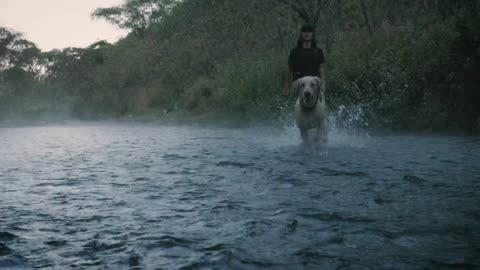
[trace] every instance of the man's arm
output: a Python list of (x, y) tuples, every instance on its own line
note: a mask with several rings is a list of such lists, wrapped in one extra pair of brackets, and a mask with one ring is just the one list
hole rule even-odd
[(285, 82), (283, 94), (286, 96), (290, 95), (291, 93), (292, 84), (294, 76), (294, 65), (293, 65), (295, 57), (295, 48), (291, 50), (288, 56), (288, 69), (287, 73), (285, 77)]
[(285, 81), (283, 94), (286, 96), (290, 94), (291, 90), (291, 85), (293, 77), (293, 73), (290, 67), (289, 67), (288, 71), (285, 77)]
[(325, 67), (325, 57), (322, 49), (319, 49), (319, 61), (320, 65), (319, 66), (319, 73), (321, 80), (322, 87), (325, 92), (326, 89), (325, 84), (326, 86)]
[(324, 91), (326, 90), (325, 83), (325, 71), (324, 64), (320, 64), (319, 70), (321, 81), (322, 87), (324, 90)]

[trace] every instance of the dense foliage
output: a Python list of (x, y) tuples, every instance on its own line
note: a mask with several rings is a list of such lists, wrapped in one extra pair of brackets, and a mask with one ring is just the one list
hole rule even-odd
[(374, 128), (398, 130), (480, 130), (480, 74), (480, 1), (406, 0), (350, 0), (227, 0), (125, 0), (121, 6), (96, 10), (92, 15), (95, 19), (105, 19), (130, 31), (129, 35), (115, 44), (98, 42), (86, 48), (67, 48), (61, 51), (40, 52), (33, 44), (11, 29), (0, 27), (0, 118), (71, 118), (120, 117), (130, 115), (150, 115), (157, 116), (167, 113), (191, 115), (221, 115), (254, 120), (276, 118), (291, 100), (281, 95), (287, 76), (286, 60), (290, 49), (295, 45), (300, 25), (306, 21), (317, 25), (317, 37), (327, 57), (327, 90), (332, 112), (336, 112), (338, 119), (351, 118), (352, 112), (361, 123)]

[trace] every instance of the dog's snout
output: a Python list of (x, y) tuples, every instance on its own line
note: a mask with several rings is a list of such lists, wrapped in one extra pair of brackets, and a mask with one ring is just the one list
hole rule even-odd
[(311, 92), (306, 92), (304, 93), (305, 97), (310, 97), (311, 96)]

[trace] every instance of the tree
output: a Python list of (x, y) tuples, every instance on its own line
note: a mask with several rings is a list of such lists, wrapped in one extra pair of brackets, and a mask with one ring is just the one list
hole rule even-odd
[(31, 63), (32, 59), (38, 55), (40, 51), (35, 44), (23, 38), (22, 34), (15, 32), (3, 27), (0, 27), (0, 71), (10, 68), (14, 66), (24, 67)]
[(275, 0), (285, 5), (295, 11), (302, 21), (304, 23), (310, 24), (317, 27), (319, 23), (327, 17), (330, 19), (336, 19), (331, 15), (340, 15), (341, 6), (342, 7), (346, 5), (345, 1), (341, 0)]
[(12, 112), (18, 109), (17, 102), (25, 97), (32, 96), (35, 82), (35, 75), (32, 68), (39, 56), (40, 51), (35, 44), (23, 38), (22, 34), (0, 26), (0, 111)]
[(94, 18), (100, 18), (112, 23), (123, 29), (131, 31), (138, 34), (143, 34), (149, 25), (159, 22), (163, 16), (169, 13), (177, 1), (175, 0), (126, 0), (126, 2), (120, 6), (105, 8), (99, 8), (94, 11), (91, 16)]

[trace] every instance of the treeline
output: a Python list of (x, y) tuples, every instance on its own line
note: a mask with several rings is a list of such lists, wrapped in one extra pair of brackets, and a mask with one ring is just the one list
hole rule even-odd
[(287, 76), (287, 55), (296, 42), (300, 25), (306, 22), (317, 25), (317, 38), (327, 57), (327, 89), (331, 111), (337, 113), (337, 119), (349, 121), (353, 119), (372, 128), (396, 130), (453, 130), (480, 131), (480, 20), (480, 0), (401, 0), (182, 0), (126, 0), (120, 6), (95, 10), (91, 17), (106, 20), (129, 31), (129, 35), (115, 44), (98, 42), (86, 48), (73, 48), (43, 52), (12, 29), (0, 27), (0, 119), (77, 118), (116, 117), (144, 115), (158, 116), (167, 113), (191, 115), (220, 115), (243, 118), (248, 120), (273, 119), (284, 112), (290, 101), (281, 95)]

